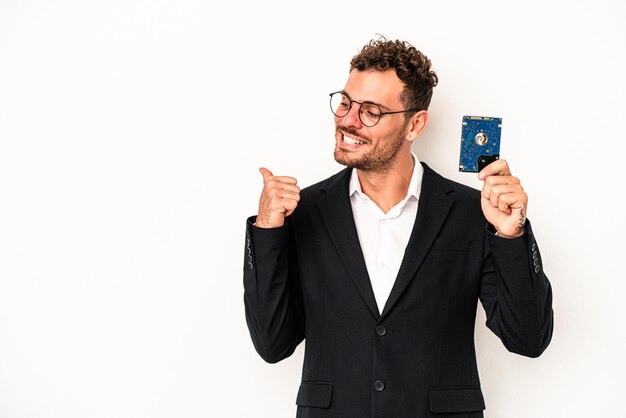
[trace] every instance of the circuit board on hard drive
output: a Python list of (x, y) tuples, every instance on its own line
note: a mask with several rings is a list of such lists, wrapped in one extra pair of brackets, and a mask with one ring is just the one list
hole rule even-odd
[(459, 166), (459, 171), (466, 172), (479, 172), (490, 163), (499, 159), (500, 146), (502, 122), (502, 118), (495, 117), (475, 116), (463, 116), (462, 125), (462, 131), (460, 155)]

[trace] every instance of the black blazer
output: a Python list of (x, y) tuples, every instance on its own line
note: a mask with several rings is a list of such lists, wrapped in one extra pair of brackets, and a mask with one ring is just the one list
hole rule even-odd
[(471, 418), (482, 417), (485, 408), (478, 375), (473, 338), (477, 300), (481, 301), (487, 315), (487, 326), (498, 336), (509, 351), (532, 357), (539, 356), (551, 341), (553, 320), (551, 286), (543, 271), (541, 258), (529, 221), (523, 236), (513, 239), (498, 238), (482, 214), (479, 191), (443, 178), (423, 163), (424, 174), (416, 219), (397, 278), (382, 313), (378, 310), (359, 243), (348, 194), (351, 170), (347, 168), (326, 180), (302, 190), (298, 207), (281, 228), (265, 229), (254, 227), (255, 216), (247, 219), (244, 267), (244, 300), (247, 324), (256, 350), (265, 361), (275, 363), (291, 355), (303, 338), (306, 344), (301, 386), (297, 398), (297, 418), (411, 418), (424, 417)]

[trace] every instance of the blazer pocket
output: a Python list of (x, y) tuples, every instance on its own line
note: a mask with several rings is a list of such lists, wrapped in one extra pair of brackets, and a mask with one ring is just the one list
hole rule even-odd
[(485, 406), (483, 396), (479, 386), (472, 386), (468, 387), (459, 387), (429, 388), (430, 411), (434, 413), (476, 412), (484, 410)]
[(331, 403), (333, 384), (328, 382), (302, 382), (297, 395), (296, 405), (302, 406), (324, 408), (328, 408)]

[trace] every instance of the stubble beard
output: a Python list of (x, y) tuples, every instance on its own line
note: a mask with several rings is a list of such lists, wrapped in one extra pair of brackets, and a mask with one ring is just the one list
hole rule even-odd
[[(351, 152), (342, 149), (337, 145), (335, 146), (334, 157), (337, 162), (350, 168), (355, 168), (363, 171), (370, 172), (387, 173), (391, 168), (397, 156), (405, 141), (402, 134), (393, 140), (379, 142), (377, 147), (366, 152), (356, 159), (350, 156)], [(359, 134), (348, 128), (338, 129), (337, 127), (336, 132), (344, 133), (357, 138), (362, 138)], [(371, 146), (372, 141), (367, 138), (363, 138), (368, 143), (364, 146)]]

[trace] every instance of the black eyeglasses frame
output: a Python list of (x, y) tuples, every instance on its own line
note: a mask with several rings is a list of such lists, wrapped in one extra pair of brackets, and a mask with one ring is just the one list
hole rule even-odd
[[(360, 102), (352, 99), (343, 91), (337, 91), (329, 94), (330, 98), (330, 105), (331, 111), (336, 117), (342, 118), (348, 115), (352, 107), (353, 103), (357, 103), (361, 106), (367, 104), (372, 105), (378, 107), (380, 114), (379, 118), (373, 125), (369, 125), (363, 121), (361, 115), (362, 113), (360, 109), (358, 115), (361, 122), (364, 126), (368, 127), (372, 127), (377, 125), (380, 121), (383, 115), (404, 113), (418, 111), (423, 109), (412, 109), (397, 111), (392, 111), (384, 112), (379, 104), (372, 102), (368, 101)], [(337, 115), (333, 110), (332, 103), (333, 96), (336, 94), (340, 94), (348, 99), (350, 106), (344, 116)]]

